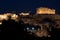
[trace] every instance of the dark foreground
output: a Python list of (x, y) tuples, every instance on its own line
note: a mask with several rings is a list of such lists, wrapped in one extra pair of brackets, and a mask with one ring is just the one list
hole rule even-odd
[(1, 36), (4, 40), (4, 38), (7, 39), (14, 39), (18, 40), (16, 39), (23, 40), (44, 40), (42, 39), (47, 40), (56, 40), (54, 39), (58, 40), (56, 39), (60, 38), (60, 30), (58, 29), (53, 29), (50, 33), (52, 36), (48, 38), (49, 37), (43, 37), (39, 38), (41, 37), (36, 37), (33, 35), (26, 34), (28, 33), (24, 31), (24, 27), (25, 25), (20, 23), (23, 21), (19, 21), (18, 23), (13, 20), (9, 20), (11, 19), (7, 20), (9, 21), (3, 20), (2, 25), (0, 25), (0, 38)]

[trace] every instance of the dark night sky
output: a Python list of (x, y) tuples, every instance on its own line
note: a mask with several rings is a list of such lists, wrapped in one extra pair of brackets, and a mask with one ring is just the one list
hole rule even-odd
[(34, 13), (36, 9), (36, 8), (41, 7), (45, 7), (52, 8), (56, 9), (59, 14), (60, 12), (59, 13), (60, 9), (59, 11), (60, 7), (60, 1), (58, 0), (0, 0), (0, 13), (2, 13), (8, 11), (16, 11), (20, 12), (25, 11), (30, 11)]

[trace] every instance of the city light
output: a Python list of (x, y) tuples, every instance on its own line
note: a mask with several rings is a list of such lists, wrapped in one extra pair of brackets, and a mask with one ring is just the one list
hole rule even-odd
[(0, 22), (0, 25), (2, 25), (2, 22)]

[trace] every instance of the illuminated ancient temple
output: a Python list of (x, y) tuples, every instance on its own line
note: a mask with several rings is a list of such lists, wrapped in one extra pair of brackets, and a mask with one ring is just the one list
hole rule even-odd
[(40, 7), (39, 9), (38, 7), (36, 13), (39, 14), (55, 14), (55, 9), (52, 9), (44, 7)]

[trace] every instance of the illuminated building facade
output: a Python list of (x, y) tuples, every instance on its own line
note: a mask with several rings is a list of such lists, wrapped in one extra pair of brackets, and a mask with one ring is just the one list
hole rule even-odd
[(39, 9), (38, 7), (36, 13), (39, 14), (55, 14), (55, 10), (53, 9), (46, 8), (44, 7), (40, 7)]

